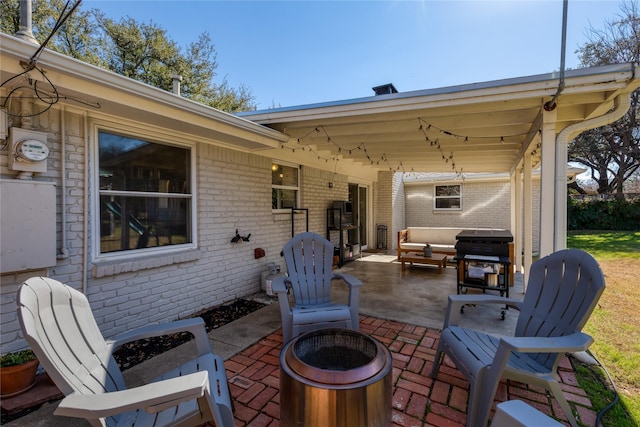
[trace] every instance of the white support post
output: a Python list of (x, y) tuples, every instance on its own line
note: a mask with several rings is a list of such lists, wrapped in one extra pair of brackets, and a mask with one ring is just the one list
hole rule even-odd
[(556, 137), (555, 133), (557, 110), (552, 111), (543, 111), (543, 118), (541, 138), (541, 168), (540, 191), (540, 256), (546, 256), (554, 251), (554, 247), (556, 219), (556, 204), (555, 189), (556, 167), (556, 151), (555, 147)]
[(523, 213), (522, 199), (523, 195), (522, 188), (522, 169), (518, 168), (512, 176), (512, 185), (513, 191), (512, 191), (514, 202), (512, 210), (516, 213), (512, 216), (514, 235), (514, 245), (515, 267), (515, 272), (522, 272), (522, 261), (523, 239), (522, 231), (523, 231), (522, 223)]
[(559, 138), (555, 145), (556, 151), (555, 157), (556, 159), (555, 198), (556, 214), (554, 232), (554, 251), (562, 250), (566, 248), (567, 229), (567, 185), (568, 153), (568, 145), (566, 140)]
[(532, 262), (532, 229), (533, 225), (532, 216), (532, 159), (530, 154), (525, 154), (523, 161), (523, 191), (524, 195), (523, 200), (523, 219), (524, 237), (523, 241), (524, 249), (524, 287), (523, 289), (526, 293), (526, 286), (527, 286), (529, 273)]

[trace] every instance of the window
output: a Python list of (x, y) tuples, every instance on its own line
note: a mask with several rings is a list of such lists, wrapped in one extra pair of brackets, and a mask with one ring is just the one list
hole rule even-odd
[(434, 206), (436, 210), (461, 210), (461, 185), (436, 185), (435, 188)]
[(192, 243), (191, 219), (192, 207), (191, 180), (191, 150), (187, 148), (146, 141), (140, 139), (99, 131), (98, 136), (99, 174), (100, 254), (114, 253), (131, 250)]
[(299, 181), (299, 167), (295, 166), (291, 166), (274, 162), (272, 165), (272, 210), (278, 210), (296, 208), (298, 207)]

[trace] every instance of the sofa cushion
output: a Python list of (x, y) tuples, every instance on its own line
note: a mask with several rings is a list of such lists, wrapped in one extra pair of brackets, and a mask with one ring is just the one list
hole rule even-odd
[(455, 246), (457, 234), (461, 232), (464, 228), (454, 227), (407, 227), (407, 242), (424, 244), (425, 243), (441, 245)]
[[(442, 253), (455, 254), (456, 250), (455, 249), (455, 245), (447, 245), (431, 243), (430, 244), (434, 253)], [(401, 249), (420, 252), (424, 249), (425, 243), (417, 243), (408, 242), (399, 244)]]

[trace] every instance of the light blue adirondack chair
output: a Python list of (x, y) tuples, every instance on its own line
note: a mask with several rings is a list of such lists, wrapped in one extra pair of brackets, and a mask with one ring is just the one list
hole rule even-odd
[[(85, 418), (94, 426), (196, 426), (213, 420), (218, 427), (232, 427), (234, 421), (223, 359), (212, 353), (203, 320), (196, 318), (145, 327), (128, 332), (109, 340), (104, 339), (96, 323), (86, 296), (70, 287), (50, 278), (34, 277), (22, 284), (18, 292), (18, 317), (25, 338), (53, 381), (65, 396), (55, 411), (56, 415)], [(196, 338), (197, 355), (189, 362), (164, 374), (154, 382), (128, 389), (112, 354), (121, 344), (139, 339), (183, 332), (191, 332)]]
[[(362, 284), (360, 280), (349, 274), (340, 273), (332, 271), (334, 245), (329, 241), (316, 233), (304, 232), (295, 236), (284, 246), (283, 250), (288, 276), (276, 278), (272, 283), (273, 291), (277, 294), (281, 313), (284, 343), (304, 332), (325, 327), (342, 327), (358, 331), (359, 289)], [(349, 289), (348, 304), (332, 303), (330, 292), (333, 279), (342, 279), (347, 285)], [(289, 297), (289, 289), (293, 294), (293, 302)]]
[[(450, 295), (444, 326), (431, 373), (432, 378), (436, 377), (444, 355), (449, 356), (468, 381), (470, 386), (466, 426), (486, 427), (490, 411), (499, 382), (503, 378), (544, 387), (553, 394), (572, 426), (577, 427), (577, 423), (557, 381), (557, 366), (566, 353), (586, 350), (594, 340), (588, 335), (581, 332), (605, 288), (604, 277), (595, 259), (588, 253), (574, 248), (556, 252), (538, 260), (531, 267), (528, 285), (523, 301), (488, 295)], [(486, 303), (505, 304), (520, 311), (514, 337), (496, 337), (458, 326), (462, 305)]]

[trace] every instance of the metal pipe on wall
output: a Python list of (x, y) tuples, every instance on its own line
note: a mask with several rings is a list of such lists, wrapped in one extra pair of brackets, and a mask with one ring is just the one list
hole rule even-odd
[(89, 210), (89, 162), (88, 158), (89, 152), (89, 139), (88, 135), (89, 131), (87, 112), (85, 109), (83, 112), (83, 137), (84, 153), (85, 157), (84, 162), (84, 183), (83, 206), (83, 242), (82, 265), (82, 292), (87, 295), (87, 283), (88, 261), (88, 252)]
[(60, 251), (56, 259), (67, 259), (69, 256), (69, 252), (67, 246), (67, 217), (66, 213), (67, 199), (66, 156), (66, 126), (65, 122), (66, 118), (65, 107), (63, 104), (60, 110), (60, 132), (61, 154), (61, 235), (61, 244)]

